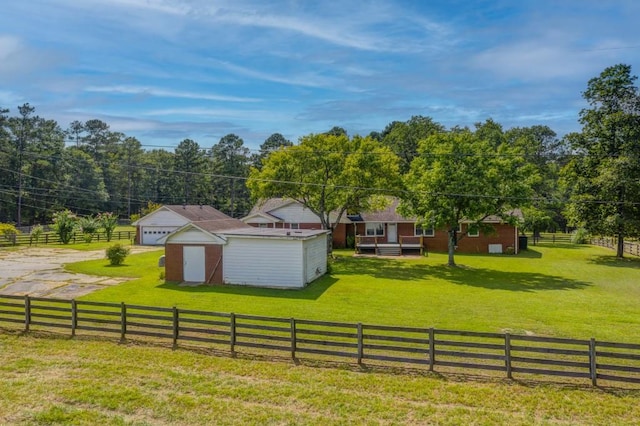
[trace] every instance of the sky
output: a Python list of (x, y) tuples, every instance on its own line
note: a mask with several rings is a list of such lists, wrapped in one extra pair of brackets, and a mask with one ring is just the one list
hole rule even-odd
[(452, 0), (448, 1), (352, 0), (33, 0), (3, 2), (0, 17), (0, 106), (17, 115), (17, 107), (28, 101), (40, 116), (56, 120), (64, 130), (74, 120), (102, 119), (114, 130), (139, 139), (145, 149), (171, 149), (188, 137), (207, 149), (231, 132), (241, 137), (249, 149), (256, 149), (270, 135), (277, 132), (295, 142), (302, 136), (341, 126), (351, 135), (382, 131), (391, 121), (405, 121), (416, 115), (428, 116), (447, 127), (466, 126), (492, 118), (506, 128), (546, 124), (560, 135), (580, 130), (579, 111), (587, 105), (581, 95), (590, 79), (599, 75), (606, 67), (621, 63), (631, 65), (633, 74), (640, 74), (640, 3), (636, 0)]

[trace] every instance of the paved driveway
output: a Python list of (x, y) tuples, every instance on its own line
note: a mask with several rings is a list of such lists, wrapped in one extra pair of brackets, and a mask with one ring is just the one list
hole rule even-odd
[[(67, 272), (62, 268), (64, 264), (85, 260), (105, 258), (104, 250), (90, 251), (78, 251), (69, 249), (24, 247), (17, 250), (0, 250), (0, 294), (11, 295), (46, 297), (69, 299), (78, 297), (106, 287), (111, 286), (130, 280), (130, 278), (101, 277)], [(157, 250), (159, 247), (150, 247), (136, 246), (131, 249), (131, 254), (152, 250)]]

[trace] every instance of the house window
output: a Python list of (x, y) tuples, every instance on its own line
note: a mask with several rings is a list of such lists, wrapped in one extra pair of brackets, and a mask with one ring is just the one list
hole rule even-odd
[(383, 236), (384, 234), (384, 224), (382, 223), (377, 222), (373, 222), (371, 223), (366, 223), (366, 235), (369, 236)]
[(290, 229), (300, 229), (299, 224), (300, 223), (291, 223), (290, 225)]
[(415, 229), (415, 235), (418, 236), (424, 236), (431, 237), (435, 236), (434, 228), (431, 226), (432, 227), (427, 227), (422, 225), (416, 224)]
[(258, 226), (258, 228), (268, 228), (269, 226), (269, 224), (265, 223), (259, 223)]
[(472, 237), (479, 237), (480, 232), (478, 226), (473, 224), (469, 224), (468, 233), (467, 231), (467, 236)]

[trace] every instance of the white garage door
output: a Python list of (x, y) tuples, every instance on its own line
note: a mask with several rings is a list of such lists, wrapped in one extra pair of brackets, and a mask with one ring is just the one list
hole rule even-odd
[(186, 282), (192, 282), (201, 283), (205, 281), (205, 248), (201, 246), (183, 246), (183, 280)]
[(150, 226), (146, 226), (141, 228), (142, 237), (141, 241), (143, 245), (158, 245), (157, 240), (167, 235), (177, 229), (176, 227), (168, 227)]

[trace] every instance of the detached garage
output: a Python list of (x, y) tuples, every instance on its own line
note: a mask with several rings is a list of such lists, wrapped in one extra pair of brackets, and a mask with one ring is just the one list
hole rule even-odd
[(189, 223), (161, 240), (165, 243), (165, 276), (168, 281), (193, 282), (211, 284), (228, 284), (278, 288), (300, 288), (326, 273), (327, 261), (326, 243), (328, 231), (318, 230), (262, 229), (248, 226), (231, 228), (231, 222), (222, 230), (218, 221)]
[(199, 221), (217, 220), (230, 219), (230, 217), (210, 206), (204, 205), (165, 205), (160, 208), (146, 215), (132, 224), (136, 227), (136, 243), (143, 245), (161, 245), (160, 240), (172, 232), (188, 223)]

